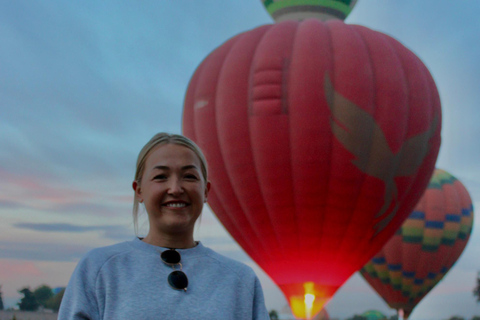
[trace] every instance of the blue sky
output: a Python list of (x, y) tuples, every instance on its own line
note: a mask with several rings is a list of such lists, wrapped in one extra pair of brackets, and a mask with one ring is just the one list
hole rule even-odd
[[(0, 282), (7, 305), (15, 303), (19, 297), (17, 290), (26, 285), (34, 287), (45, 282), (53, 287), (66, 285), (77, 260), (91, 248), (131, 239), (134, 235), (130, 212), (133, 193), (131, 186), (137, 152), (152, 135), (160, 131), (180, 133), (183, 98), (190, 78), (198, 64), (214, 49), (229, 38), (241, 32), (272, 22), (259, 0), (227, 1), (202, 0), (150, 1), (18, 1), (0, 1), (0, 186)], [(444, 0), (402, 1), (360, 0), (345, 22), (363, 25), (392, 36), (416, 53), (429, 69), (435, 80), (441, 97), (443, 115), (442, 142), (437, 167), (447, 170), (461, 180), (469, 191), (476, 207), (480, 207), (480, 125), (480, 89), (479, 1), (455, 2)], [(471, 292), (476, 274), (480, 267), (480, 225), (477, 218), (470, 242), (461, 258), (440, 284), (420, 303), (412, 315), (413, 320), (445, 318), (454, 313), (469, 317), (480, 312), (480, 304), (476, 304)], [(236, 244), (207, 208), (195, 236), (217, 251), (252, 265), (262, 281), (268, 308), (282, 309), (286, 302), (279, 290)], [(326, 306), (332, 316), (345, 317), (371, 309), (377, 309), (394, 314), (360, 276), (354, 275)]]

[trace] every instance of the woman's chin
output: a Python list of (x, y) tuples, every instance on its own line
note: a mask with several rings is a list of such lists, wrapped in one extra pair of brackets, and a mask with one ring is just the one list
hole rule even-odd
[(172, 233), (182, 233), (187, 232), (192, 233), (195, 222), (190, 219), (191, 218), (176, 216), (178, 217), (171, 217), (168, 219), (163, 220), (161, 224), (162, 228), (165, 232)]

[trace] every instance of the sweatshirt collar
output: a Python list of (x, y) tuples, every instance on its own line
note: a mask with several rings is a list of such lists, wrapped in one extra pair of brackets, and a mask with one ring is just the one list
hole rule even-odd
[[(149, 253), (157, 255), (162, 252), (166, 250), (171, 249), (169, 248), (156, 246), (143, 242), (140, 238), (136, 237), (129, 243), (136, 249), (140, 250), (146, 253)], [(197, 245), (194, 247), (186, 249), (175, 249), (180, 253), (182, 257), (192, 257), (206, 254), (206, 249), (200, 241), (197, 241)]]

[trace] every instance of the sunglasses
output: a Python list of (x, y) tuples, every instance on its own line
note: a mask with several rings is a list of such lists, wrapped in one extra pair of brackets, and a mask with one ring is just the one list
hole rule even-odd
[[(163, 262), (167, 265), (171, 266), (174, 270), (168, 276), (168, 282), (171, 287), (178, 290), (182, 290), (187, 291), (188, 283), (188, 279), (186, 275), (182, 270), (181, 257), (180, 253), (174, 249), (169, 249), (161, 253), (161, 258)], [(180, 266), (180, 270), (175, 270), (175, 264)]]

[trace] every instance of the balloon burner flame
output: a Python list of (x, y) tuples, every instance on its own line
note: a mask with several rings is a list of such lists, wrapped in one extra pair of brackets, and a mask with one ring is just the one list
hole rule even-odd
[(315, 300), (315, 295), (310, 293), (306, 293), (308, 294), (305, 294), (304, 299), (305, 307), (306, 319), (309, 320), (312, 318), (312, 314), (313, 304)]

